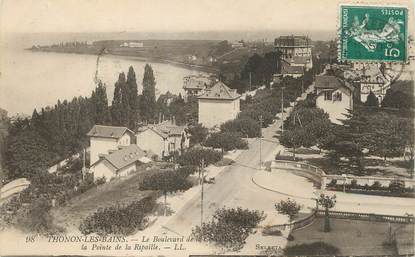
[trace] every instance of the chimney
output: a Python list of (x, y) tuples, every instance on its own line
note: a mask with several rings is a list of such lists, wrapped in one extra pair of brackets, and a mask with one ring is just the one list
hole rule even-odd
[(163, 122), (162, 121), (161, 118), (162, 120), (162, 115), (160, 111), (159, 113), (159, 123)]
[(176, 125), (175, 115), (174, 117), (173, 115), (172, 120), (172, 125)]

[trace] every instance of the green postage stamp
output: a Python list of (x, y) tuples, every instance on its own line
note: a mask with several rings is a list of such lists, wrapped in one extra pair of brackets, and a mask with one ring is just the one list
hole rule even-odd
[(407, 58), (408, 30), (408, 9), (404, 7), (378, 6), (348, 5), (340, 5), (340, 10), (339, 25), (340, 29), (339, 42), (339, 53), (341, 61), (369, 61), (400, 62), (405, 62)]

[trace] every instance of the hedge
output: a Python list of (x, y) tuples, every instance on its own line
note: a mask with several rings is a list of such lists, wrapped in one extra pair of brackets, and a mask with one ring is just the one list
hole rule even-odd
[(149, 196), (137, 201), (135, 201), (126, 206), (117, 205), (105, 208), (100, 208), (93, 214), (85, 218), (81, 223), (78, 229), (85, 235), (93, 233), (104, 236), (109, 234), (116, 235), (130, 235), (139, 230), (144, 229), (148, 221), (146, 215), (153, 211), (156, 205), (156, 198), (153, 196)]

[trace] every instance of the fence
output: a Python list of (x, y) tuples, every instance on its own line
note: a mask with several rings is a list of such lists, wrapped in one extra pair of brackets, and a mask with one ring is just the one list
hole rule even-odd
[(300, 176), (305, 177), (311, 180), (315, 183), (320, 186), (324, 186), (323, 179), (325, 175), (324, 171), (318, 167), (306, 163), (300, 162), (291, 161), (283, 160), (276, 160), (272, 162), (271, 166), (271, 170), (276, 169), (291, 170), (295, 174)]
[[(344, 219), (359, 220), (367, 221), (384, 222), (396, 223), (407, 224), (415, 224), (415, 217), (411, 216), (400, 216), (388, 215), (365, 213), (360, 213), (337, 211), (329, 211), (329, 217), (332, 218)], [(325, 216), (325, 210), (315, 209), (311, 214), (304, 218), (291, 223), (282, 224), (270, 226), (271, 228), (281, 230), (291, 229), (292, 231), (300, 229), (308, 225), (313, 223), (316, 218)]]
[(302, 228), (312, 223), (314, 223), (313, 222), (317, 216), (317, 210), (313, 210), (313, 211), (311, 214), (304, 218), (291, 223), (282, 224), (270, 226), (273, 228), (280, 230), (290, 229), (295, 230)]
[(347, 183), (353, 181), (351, 180), (356, 180), (357, 184), (363, 185), (368, 184), (372, 184), (376, 181), (380, 182), (384, 186), (388, 186), (390, 182), (394, 181), (398, 179), (404, 182), (407, 187), (415, 188), (415, 179), (406, 178), (386, 177), (359, 176), (345, 175), (347, 176), (337, 175), (328, 175), (320, 168), (303, 162), (299, 162), (284, 160), (274, 160), (271, 165), (271, 169), (278, 169), (291, 170), (295, 174), (310, 179), (321, 187), (319, 188), (325, 190), (327, 184), (333, 179)]
[[(329, 211), (329, 217), (331, 218), (348, 219), (356, 220), (371, 221), (383, 222), (400, 223), (410, 224), (415, 222), (415, 217), (411, 216), (405, 216), (383, 215), (381, 214), (363, 213), (346, 212), (340, 211)], [(319, 217), (325, 216), (325, 210), (317, 210), (316, 212), (316, 216)]]

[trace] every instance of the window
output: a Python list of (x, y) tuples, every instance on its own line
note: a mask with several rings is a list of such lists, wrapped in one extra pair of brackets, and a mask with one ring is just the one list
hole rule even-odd
[(336, 101), (342, 101), (342, 93), (340, 92), (336, 92), (333, 97), (333, 100)]
[(331, 91), (325, 91), (324, 94), (324, 100), (332, 100), (332, 95)]
[(168, 152), (171, 153), (175, 151), (175, 143), (171, 142), (170, 142), (168, 146)]

